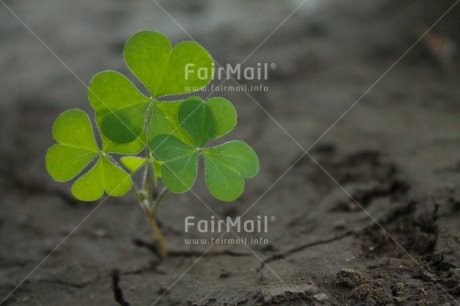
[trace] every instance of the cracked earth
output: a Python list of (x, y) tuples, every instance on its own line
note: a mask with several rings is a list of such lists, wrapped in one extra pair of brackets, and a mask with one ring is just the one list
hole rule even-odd
[[(132, 194), (102, 203), (82, 203), (71, 197), (68, 184), (55, 184), (46, 173), (44, 161), (46, 150), (52, 143), (51, 126), (58, 113), (73, 106), (89, 110), (85, 88), (5, 9), (0, 6), (0, 64), (2, 68), (0, 114), (0, 298), (4, 299), (45, 256), (52, 254), (2, 305), (250, 305), (457, 305), (460, 297), (460, 113), (460, 57), (442, 58), (423, 39), (364, 98), (359, 97), (420, 37), (420, 28), (433, 23), (454, 1), (445, 1), (436, 5), (429, 1), (326, 1), (314, 8), (310, 3), (296, 12), (247, 60), (247, 66), (262, 62), (277, 63), (267, 82), (269, 92), (219, 92), (235, 104), (240, 123), (230, 137), (247, 140), (260, 156), (261, 174), (247, 182), (245, 194), (234, 203), (221, 203), (210, 196), (201, 179), (193, 189), (220, 218), (241, 215), (257, 201), (244, 218), (252, 219), (259, 215), (276, 216), (265, 235), (268, 245), (215, 245), (203, 256), (209, 245), (186, 245), (183, 239), (204, 237), (199, 232), (184, 233), (185, 216), (209, 220), (212, 214), (193, 194), (168, 195), (158, 214), (170, 251), (170, 259), (159, 261), (156, 243)], [(141, 29), (159, 29), (177, 42), (189, 38), (150, 0), (129, 4), (118, 1), (47, 1), (43, 3), (4, 1), (87, 83), (100, 70), (113, 69), (126, 73), (121, 54), (125, 38)], [(253, 1), (161, 1), (165, 9), (221, 63), (240, 63), (297, 5), (297, 1)], [(460, 45), (458, 28), (459, 8), (455, 8), (434, 30), (436, 34)], [(318, 139), (357, 98), (361, 101), (324, 137)], [(56, 251), (52, 251), (69, 233), (73, 234)], [(91, 213), (90, 217), (73, 233), (74, 228)]]

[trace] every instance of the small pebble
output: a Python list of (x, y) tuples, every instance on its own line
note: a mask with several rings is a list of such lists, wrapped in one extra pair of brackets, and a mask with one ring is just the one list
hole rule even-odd
[(320, 293), (313, 295), (313, 299), (317, 301), (318, 302), (325, 302), (328, 298), (329, 297), (325, 294), (323, 293)]

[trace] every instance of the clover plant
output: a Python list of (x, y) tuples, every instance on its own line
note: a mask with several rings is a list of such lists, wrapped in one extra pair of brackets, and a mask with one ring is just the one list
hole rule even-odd
[[(244, 178), (252, 178), (258, 173), (259, 165), (257, 154), (243, 141), (231, 141), (218, 145), (210, 145), (214, 140), (227, 134), (235, 127), (237, 120), (236, 112), (232, 103), (221, 97), (213, 97), (205, 101), (195, 95), (182, 100), (165, 101), (164, 97), (189, 93), (205, 86), (210, 82), (214, 71), (214, 61), (205, 49), (195, 42), (188, 41), (172, 46), (168, 38), (158, 32), (142, 31), (129, 38), (124, 48), (124, 59), (129, 69), (145, 87), (149, 95), (144, 94), (124, 75), (115, 71), (103, 71), (92, 78), (88, 90), (89, 101), (95, 112), (95, 121), (100, 133), (100, 147), (96, 141), (90, 117), (81, 109), (70, 109), (59, 115), (52, 128), (52, 134), (57, 143), (49, 148), (46, 155), (46, 169), (54, 180), (63, 182), (73, 179), (85, 170), (89, 169), (72, 184), (71, 191), (76, 198), (83, 201), (95, 201), (105, 194), (116, 197), (121, 196), (133, 189), (137, 199), (146, 214), (148, 221), (158, 240), (162, 258), (167, 258), (166, 243), (155, 218), (157, 207), (169, 190), (176, 193), (182, 193), (191, 189), (197, 177), (200, 155), (204, 160), (205, 181), (211, 194), (218, 199), (232, 202), (244, 192)], [(144, 175), (138, 187), (133, 181), (132, 174), (143, 169)], [(196, 70), (207, 73), (185, 75), (185, 65), (194, 65)], [(125, 168), (119, 167), (118, 159)]]

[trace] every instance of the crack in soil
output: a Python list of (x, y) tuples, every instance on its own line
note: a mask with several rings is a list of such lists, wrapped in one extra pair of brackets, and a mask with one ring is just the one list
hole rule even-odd
[(119, 284), (120, 280), (120, 274), (119, 270), (115, 269), (113, 269), (111, 274), (112, 284), (112, 288), (114, 296), (115, 301), (120, 305), (124, 306), (128, 306), (131, 304), (125, 300), (123, 294), (122, 290)]
[(325, 239), (312, 242), (293, 248), (285, 252), (278, 254), (273, 255), (267, 259), (262, 262), (260, 267), (257, 270), (257, 272), (260, 272), (266, 265), (268, 263), (279, 260), (284, 259), (288, 256), (297, 253), (306, 249), (312, 247), (323, 244), (325, 244), (337, 241), (356, 233), (353, 231), (347, 231), (347, 232), (329, 239)]
[[(437, 212), (436, 206), (433, 212), (417, 217), (413, 215), (416, 211), (417, 203), (413, 201), (405, 201), (406, 203), (400, 204), (393, 209), (385, 216), (379, 220), (380, 225), (384, 227), (385, 231), (382, 230), (379, 225), (373, 224), (362, 230), (359, 238), (363, 243), (363, 250), (374, 254), (378, 249), (390, 247), (393, 238), (403, 246), (405, 250), (409, 252), (413, 251), (419, 255), (428, 256), (432, 255), (437, 239), (437, 228), (434, 223)], [(387, 234), (391, 234), (392, 238)]]
[(60, 285), (75, 288), (80, 289), (84, 288), (89, 285), (101, 279), (100, 277), (99, 277), (92, 280), (86, 282), (76, 283), (60, 280), (42, 280), (38, 282), (38, 283), (54, 285)]
[(89, 280), (80, 282), (71, 282), (57, 279), (55, 280), (40, 280), (36, 282), (40, 284), (59, 285), (66, 286), (79, 289), (82, 289), (96, 282), (108, 277), (108, 275), (104, 273), (104, 275), (99, 276)]
[[(373, 201), (380, 198), (389, 197), (395, 199), (399, 196), (406, 195), (409, 188), (408, 184), (403, 181), (399, 179), (395, 179), (385, 184), (378, 184), (368, 189), (359, 189), (353, 192), (352, 196), (361, 206), (365, 208), (369, 206)], [(339, 203), (337, 206), (331, 209), (331, 212), (335, 212), (356, 210), (360, 209), (354, 203), (350, 204), (344, 203)]]

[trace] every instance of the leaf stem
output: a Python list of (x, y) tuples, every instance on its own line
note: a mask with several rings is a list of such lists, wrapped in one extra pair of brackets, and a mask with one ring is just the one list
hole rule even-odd
[(133, 182), (133, 187), (135, 195), (137, 200), (143, 209), (144, 202), (143, 197), (141, 193), (134, 183)]
[(148, 162), (147, 167), (145, 174), (143, 188), (146, 195), (147, 207), (150, 213), (152, 210), (154, 198), (152, 184), (152, 168), (150, 164)]
[(155, 215), (160, 203), (161, 203), (163, 199), (169, 191), (170, 190), (166, 187), (164, 187), (158, 196), (156, 200), (152, 210), (152, 214)]

